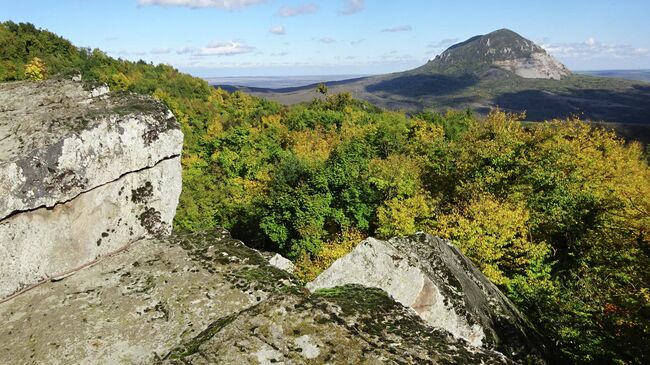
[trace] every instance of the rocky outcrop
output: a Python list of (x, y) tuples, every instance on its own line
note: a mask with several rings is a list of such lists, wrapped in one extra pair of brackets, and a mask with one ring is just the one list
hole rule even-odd
[(230, 237), (226, 231), (217, 231), (136, 242), (120, 255), (109, 258), (62, 281), (46, 283), (0, 306), (0, 363), (49, 363), (137, 364), (150, 363), (179, 364), (269, 364), (273, 363), (304, 364), (398, 363), (403, 364), (512, 364), (510, 360), (493, 350), (476, 348), (444, 331), (430, 327), (409, 309), (396, 302), (381, 290), (351, 285), (319, 291), (311, 295), (303, 289), (291, 275), (270, 265), (262, 255)]
[(55, 279), (142, 238), (169, 234), (181, 187), (180, 154), (183, 136), (173, 115), (164, 105), (150, 98), (131, 94), (113, 94), (104, 86), (92, 87), (86, 84), (64, 80), (52, 80), (44, 82), (14, 82), (0, 85), (0, 299), (45, 279)]
[(494, 61), (494, 65), (500, 68), (511, 72), (521, 77), (526, 78), (549, 79), (560, 80), (570, 75), (570, 71), (562, 64), (553, 57), (544, 51), (531, 54), (530, 57), (524, 58), (518, 58), (510, 60)]
[(441, 239), (425, 234), (419, 234), (410, 237), (394, 238), (387, 242), (370, 238), (364, 241), (349, 254), (338, 260), (312, 282), (307, 284), (307, 288), (313, 291), (353, 284), (383, 289), (400, 303), (410, 308), (432, 327), (445, 330), (475, 347), (496, 350), (519, 362), (543, 364), (550, 357), (550, 352), (534, 329), (515, 307), (456, 247)]

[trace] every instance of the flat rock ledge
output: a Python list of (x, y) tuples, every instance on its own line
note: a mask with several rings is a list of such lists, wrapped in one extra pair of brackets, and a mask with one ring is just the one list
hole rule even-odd
[(43, 280), (59, 277), (110, 253), (114, 252), (139, 239), (169, 234), (181, 187), (180, 154), (184, 137), (173, 115), (163, 104), (151, 98), (127, 93), (110, 93), (106, 86), (94, 86), (68, 80), (49, 80), (42, 82), (16, 82), (0, 84), (0, 300)]
[(313, 292), (345, 285), (360, 285), (382, 289), (398, 302), (408, 307), (432, 327), (442, 329), (478, 348), (497, 350), (517, 362), (529, 364), (558, 363), (541, 337), (533, 327), (508, 299), (454, 246), (449, 242), (427, 234), (420, 233), (412, 236), (396, 238), (386, 241), (370, 238), (362, 242), (349, 254), (338, 260), (306, 287)]
[(0, 363), (47, 364), (317, 364), (514, 364), (511, 360), (493, 350), (477, 348), (445, 331), (430, 327), (412, 311), (395, 301), (382, 290), (350, 285), (309, 293), (288, 273), (274, 267), (258, 252), (231, 238), (225, 230), (205, 232), (137, 242), (120, 254), (109, 258), (62, 281), (49, 282), (0, 305)]

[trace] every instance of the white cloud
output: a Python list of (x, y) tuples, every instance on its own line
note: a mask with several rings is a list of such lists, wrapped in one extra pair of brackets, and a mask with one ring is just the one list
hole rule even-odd
[(266, 2), (266, 0), (137, 0), (138, 5), (143, 6), (175, 6), (195, 8), (215, 8), (231, 10), (238, 9), (249, 6), (260, 4)]
[(321, 43), (327, 44), (331, 44), (336, 42), (336, 40), (332, 38), (327, 37), (318, 39)]
[(143, 56), (147, 55), (147, 52), (143, 51), (134, 51), (122, 50), (117, 54), (124, 56)]
[(409, 25), (400, 25), (402, 26), (397, 26), (383, 29), (382, 32), (401, 32), (412, 31), (412, 27)]
[(151, 50), (151, 54), (167, 54), (171, 53), (171, 49), (167, 48), (155, 48)]
[(278, 11), (277, 15), (281, 17), (291, 17), (301, 15), (309, 14), (317, 12), (319, 9), (319, 4), (309, 3), (301, 6), (293, 7), (284, 6)]
[(201, 56), (229, 56), (241, 54), (250, 53), (254, 51), (256, 47), (249, 46), (239, 42), (231, 41), (229, 42), (216, 42), (209, 45), (198, 50), (194, 55)]
[(436, 49), (446, 48), (458, 42), (460, 40), (457, 38), (449, 38), (447, 39), (443, 39), (438, 41), (432, 42), (427, 45), (427, 48)]
[(340, 14), (345, 15), (349, 15), (362, 11), (365, 7), (365, 5), (364, 0), (346, 0), (345, 5), (343, 9), (340, 13)]
[(182, 55), (194, 53), (197, 51), (195, 48), (191, 47), (184, 47), (180, 49), (175, 50), (178, 55)]
[(628, 44), (610, 44), (602, 43), (591, 36), (583, 42), (565, 43), (554, 43), (544, 42), (540, 46), (553, 55), (558, 57), (582, 59), (587, 59), (601, 57), (626, 58), (648, 54), (648, 49), (635, 47)]
[(269, 32), (276, 35), (282, 35), (286, 34), (286, 31), (284, 27), (282, 26), (277, 26), (270, 29)]
[(365, 39), (361, 38), (363, 39), (361, 39), (350, 41), (350, 45), (357, 45), (362, 43), (365, 42)]

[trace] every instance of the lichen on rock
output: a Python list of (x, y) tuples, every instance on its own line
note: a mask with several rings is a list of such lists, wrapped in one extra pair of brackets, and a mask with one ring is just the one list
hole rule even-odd
[(174, 117), (164, 105), (149, 97), (126, 93), (110, 93), (105, 86), (91, 86), (67, 80), (55, 79), (37, 83), (19, 82), (0, 84), (0, 299), (50, 278), (58, 278), (142, 238), (166, 235), (170, 233), (181, 187), (180, 154), (183, 136)]

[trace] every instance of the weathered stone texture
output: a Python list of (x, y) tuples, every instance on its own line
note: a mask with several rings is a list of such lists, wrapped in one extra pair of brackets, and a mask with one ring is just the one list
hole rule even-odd
[(161, 161), (152, 168), (129, 174), (112, 183), (101, 186), (80, 195), (76, 199), (48, 208), (42, 208), (14, 215), (0, 222), (0, 284), (0, 297), (8, 295), (43, 279), (55, 277), (97, 258), (118, 250), (127, 244), (146, 237), (169, 234), (178, 199), (161, 199), (161, 197), (178, 197), (180, 193), (181, 167), (178, 157)]
[(0, 363), (59, 364), (79, 363), (96, 364), (136, 364), (153, 363), (176, 364), (265, 364), (276, 363), (297, 364), (380, 364), (389, 363), (412, 364), (513, 364), (505, 356), (492, 350), (476, 348), (444, 331), (429, 327), (416, 315), (380, 290), (356, 286), (346, 286), (309, 295), (290, 274), (271, 266), (263, 256), (233, 239), (224, 230), (188, 235), (173, 235), (167, 239), (138, 241), (120, 255), (109, 258), (62, 281), (46, 283), (0, 306)]
[(145, 237), (169, 234), (181, 187), (180, 154), (183, 136), (173, 115), (164, 105), (148, 97), (134, 95), (109, 93), (105, 86), (94, 87), (66, 80), (50, 80), (43, 82), (19, 82), (0, 84), (0, 299), (47, 278), (58, 276)]
[(69, 81), (52, 80), (44, 82), (20, 82), (0, 84), (0, 220), (10, 214), (44, 206), (51, 207), (58, 203), (67, 201), (92, 188), (115, 180), (124, 174), (152, 166), (166, 158), (179, 155), (182, 147), (183, 136), (174, 117), (164, 105), (150, 98), (128, 94), (109, 94), (101, 93), (96, 97), (90, 97), (91, 90), (86, 90), (82, 84)]
[(443, 329), (477, 347), (495, 349), (517, 360), (528, 363), (545, 363), (545, 357), (549, 352), (536, 331), (507, 298), (455, 247), (443, 240), (426, 234), (419, 234), (410, 237), (394, 238), (387, 242), (370, 238), (364, 241), (349, 254), (340, 259), (306, 287), (312, 291), (350, 284), (354, 284), (383, 289), (400, 303), (411, 308), (432, 327)]

